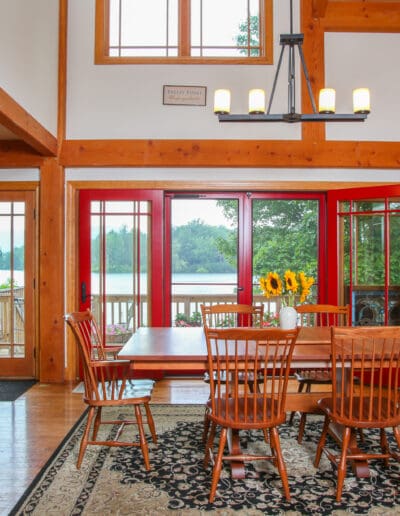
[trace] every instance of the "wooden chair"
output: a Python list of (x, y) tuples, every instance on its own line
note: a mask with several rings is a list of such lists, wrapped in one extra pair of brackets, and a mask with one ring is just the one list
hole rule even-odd
[[(347, 326), (350, 320), (349, 305), (341, 306), (325, 304), (306, 304), (295, 307), (299, 315), (299, 326)], [(294, 375), (298, 382), (298, 392), (311, 392), (313, 385), (331, 385), (331, 374), (329, 370), (323, 369), (306, 369), (296, 371)], [(307, 413), (301, 411), (298, 438), (298, 442), (301, 443), (303, 438), (305, 428)], [(292, 424), (295, 412), (291, 412), (289, 423)]]
[[(243, 327), (257, 327), (261, 328), (263, 325), (264, 309), (264, 305), (252, 305), (232, 303), (223, 303), (214, 305), (200, 305), (202, 317), (203, 327), (214, 328)], [(209, 408), (207, 405), (204, 420), (203, 443), (207, 438), (210, 423), (208, 417)], [(210, 382), (209, 372), (205, 372), (204, 379), (206, 383)], [(241, 382), (241, 377), (239, 374), (238, 381)]]
[[(144, 428), (144, 423), (148, 424), (153, 441), (157, 442), (155, 427), (149, 404), (154, 381), (150, 380), (137, 380), (129, 381), (127, 377), (130, 369), (130, 361), (114, 359), (114, 350), (104, 346), (98, 327), (92, 313), (88, 310), (83, 312), (76, 312), (65, 315), (65, 319), (74, 334), (82, 364), (85, 391), (83, 400), (89, 407), (86, 427), (81, 442), (76, 468), (80, 468), (86, 449), (88, 445), (140, 447), (143, 455), (146, 470), (150, 469), (148, 448)], [(103, 408), (118, 407), (122, 406), (133, 407), (135, 418), (127, 420), (114, 419), (110, 420), (103, 419)], [(101, 424), (120, 425), (115, 438), (103, 440), (96, 439)], [(139, 442), (121, 441), (120, 437), (126, 425), (137, 425), (139, 436)], [(92, 421), (93, 427), (91, 440), (89, 437)], [(144, 420), (141, 407), (143, 407), (146, 416)], [(111, 350), (111, 358), (109, 354)]]
[[(214, 465), (209, 501), (213, 502), (220, 476), (223, 461), (235, 461), (272, 460), (280, 474), (286, 499), (290, 500), (290, 494), (286, 469), (281, 450), (277, 427), (285, 421), (285, 404), (291, 359), (298, 332), (297, 328), (293, 330), (246, 328), (218, 329), (210, 328), (206, 326), (205, 330), (207, 345), (211, 395), (208, 404), (210, 408), (209, 417), (211, 426), (206, 445), (204, 464), (206, 468), (211, 457)], [(234, 443), (234, 433), (238, 439), (239, 430), (261, 430), (268, 435), (271, 453), (266, 455), (257, 455), (235, 449), (230, 453), (223, 455), (229, 432), (232, 434), (227, 442)], [(218, 426), (221, 430), (218, 451), (215, 457), (211, 451)], [(264, 381), (260, 384), (257, 377), (261, 374)], [(243, 382), (237, 381), (240, 375)]]
[[(390, 450), (384, 428), (391, 427), (399, 449), (400, 447), (400, 394), (399, 390), (400, 380), (400, 327), (364, 327), (332, 328), (332, 396), (319, 400), (319, 406), (325, 415), (325, 421), (317, 449), (315, 463), (317, 468), (323, 451), (332, 463), (337, 466), (337, 481), (336, 500), (340, 502), (346, 470), (347, 461), (354, 461), (376, 459), (383, 459), (387, 465), (389, 457), (400, 461), (400, 454)], [(353, 429), (366, 429), (369, 428), (380, 428), (380, 453), (372, 453), (358, 449), (356, 441), (357, 434)], [(342, 425), (341, 446), (341, 454), (335, 453), (325, 448), (326, 437), (331, 423)]]

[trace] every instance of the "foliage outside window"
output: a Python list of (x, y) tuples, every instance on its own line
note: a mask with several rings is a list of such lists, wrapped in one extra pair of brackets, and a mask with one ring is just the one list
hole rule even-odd
[(272, 0), (100, 0), (96, 0), (96, 64), (147, 63), (161, 64), (174, 63), (199, 63), (272, 64)]

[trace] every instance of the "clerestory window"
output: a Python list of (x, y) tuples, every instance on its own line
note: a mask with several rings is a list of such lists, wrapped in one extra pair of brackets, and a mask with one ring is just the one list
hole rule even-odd
[(273, 34), (272, 11), (272, 0), (96, 0), (96, 37), (95, 56), (97, 64), (147, 63), (164, 64), (170, 63), (189, 64), (197, 63), (212, 64), (220, 63), (233, 64), (272, 64), (272, 38)]

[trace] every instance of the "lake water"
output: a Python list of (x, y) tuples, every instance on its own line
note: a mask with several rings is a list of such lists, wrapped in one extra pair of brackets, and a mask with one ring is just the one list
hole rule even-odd
[[(173, 274), (173, 283), (192, 283), (190, 284), (183, 284), (173, 285), (173, 294), (179, 294), (195, 293), (202, 294), (231, 294), (235, 292), (236, 284), (236, 274)], [(132, 292), (133, 281), (132, 274), (107, 274), (107, 292), (110, 294), (128, 294)], [(99, 289), (99, 278), (97, 274), (92, 274), (91, 282), (92, 280), (91, 292), (98, 295)], [(20, 287), (24, 286), (24, 271), (14, 271), (14, 278)], [(10, 271), (6, 270), (0, 270), (0, 284), (5, 283), (10, 276)], [(147, 274), (141, 274), (141, 283), (144, 289), (146, 288)]]
[[(172, 286), (172, 290), (173, 294), (185, 294), (189, 293), (204, 294), (231, 294), (235, 292), (236, 284), (236, 274), (173, 274), (173, 283), (178, 283)], [(133, 279), (131, 274), (109, 274), (107, 277), (107, 292), (110, 294), (127, 294), (132, 293)], [(99, 290), (99, 278), (97, 274), (92, 274), (91, 282), (92, 280), (91, 293), (96, 294)], [(141, 274), (141, 282), (143, 289), (144, 294), (146, 290), (147, 274)]]

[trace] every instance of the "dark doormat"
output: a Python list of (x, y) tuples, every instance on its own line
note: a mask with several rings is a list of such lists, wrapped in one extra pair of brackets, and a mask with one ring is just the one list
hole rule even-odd
[(0, 401), (14, 401), (36, 383), (36, 380), (0, 380)]

